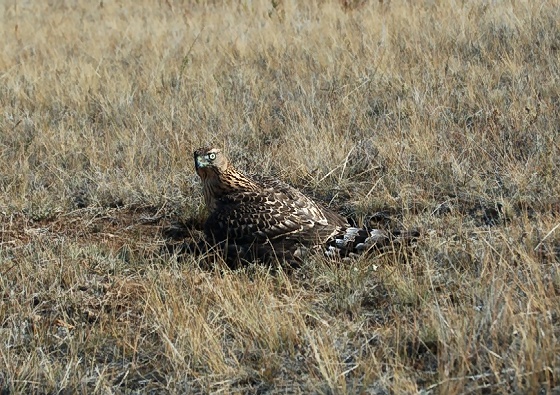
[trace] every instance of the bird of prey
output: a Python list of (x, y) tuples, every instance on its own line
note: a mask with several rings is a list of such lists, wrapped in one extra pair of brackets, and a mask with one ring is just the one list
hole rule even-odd
[(311, 251), (320, 251), (327, 256), (338, 256), (345, 257), (354, 253), (360, 253), (370, 249), (374, 246), (390, 242), (390, 235), (382, 231), (351, 227), (345, 218), (312, 199), (284, 182), (270, 177), (244, 174), (235, 168), (220, 149), (213, 147), (203, 147), (193, 151), (196, 171), (202, 181), (204, 200), (210, 215), (204, 224), (204, 231), (208, 244), (217, 246), (225, 254), (226, 262), (230, 263), (256, 260), (267, 262), (274, 260), (284, 261), (293, 266), (299, 265), (304, 257)]

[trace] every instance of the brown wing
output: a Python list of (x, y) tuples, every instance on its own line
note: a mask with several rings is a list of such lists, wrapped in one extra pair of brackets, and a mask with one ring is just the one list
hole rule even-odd
[(347, 226), (346, 221), (340, 216), (322, 207), (300, 192), (288, 185), (278, 180), (261, 178), (259, 181), (263, 189), (259, 191), (244, 191), (231, 193), (218, 199), (216, 209), (209, 217), (205, 226), (205, 233), (217, 242), (228, 240), (240, 245), (266, 241), (285, 240), (295, 241), (305, 244), (324, 242), (341, 228)]
[(339, 214), (331, 210), (320, 203), (315, 201), (291, 186), (277, 179), (269, 177), (256, 175), (253, 178), (257, 180), (262, 184), (286, 196), (290, 199), (299, 202), (299, 204), (307, 206), (314, 218), (322, 218), (326, 219), (329, 225), (344, 227), (350, 226), (345, 218)]

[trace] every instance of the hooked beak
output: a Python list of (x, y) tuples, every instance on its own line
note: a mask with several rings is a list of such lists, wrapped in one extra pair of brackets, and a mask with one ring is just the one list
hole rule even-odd
[(196, 156), (195, 159), (195, 168), (198, 170), (200, 168), (207, 166), (209, 163), (206, 157), (204, 156)]

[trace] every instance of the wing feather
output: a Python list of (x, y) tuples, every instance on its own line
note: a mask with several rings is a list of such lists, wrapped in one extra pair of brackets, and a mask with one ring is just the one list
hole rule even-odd
[(211, 214), (206, 222), (205, 233), (216, 241), (235, 240), (235, 244), (256, 243), (261, 243), (267, 240), (284, 240), (307, 244), (315, 242), (324, 242), (341, 228), (347, 226), (345, 219), (320, 205), (287, 184), (275, 179), (260, 177), (259, 181), (263, 188), (258, 191), (244, 191), (234, 192), (221, 197), (217, 201), (217, 207)]

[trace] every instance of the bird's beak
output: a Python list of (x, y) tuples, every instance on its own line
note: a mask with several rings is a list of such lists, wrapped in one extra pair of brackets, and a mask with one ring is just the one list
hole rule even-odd
[(205, 156), (197, 156), (195, 159), (195, 165), (196, 169), (198, 169), (207, 166), (209, 163), (206, 158)]

